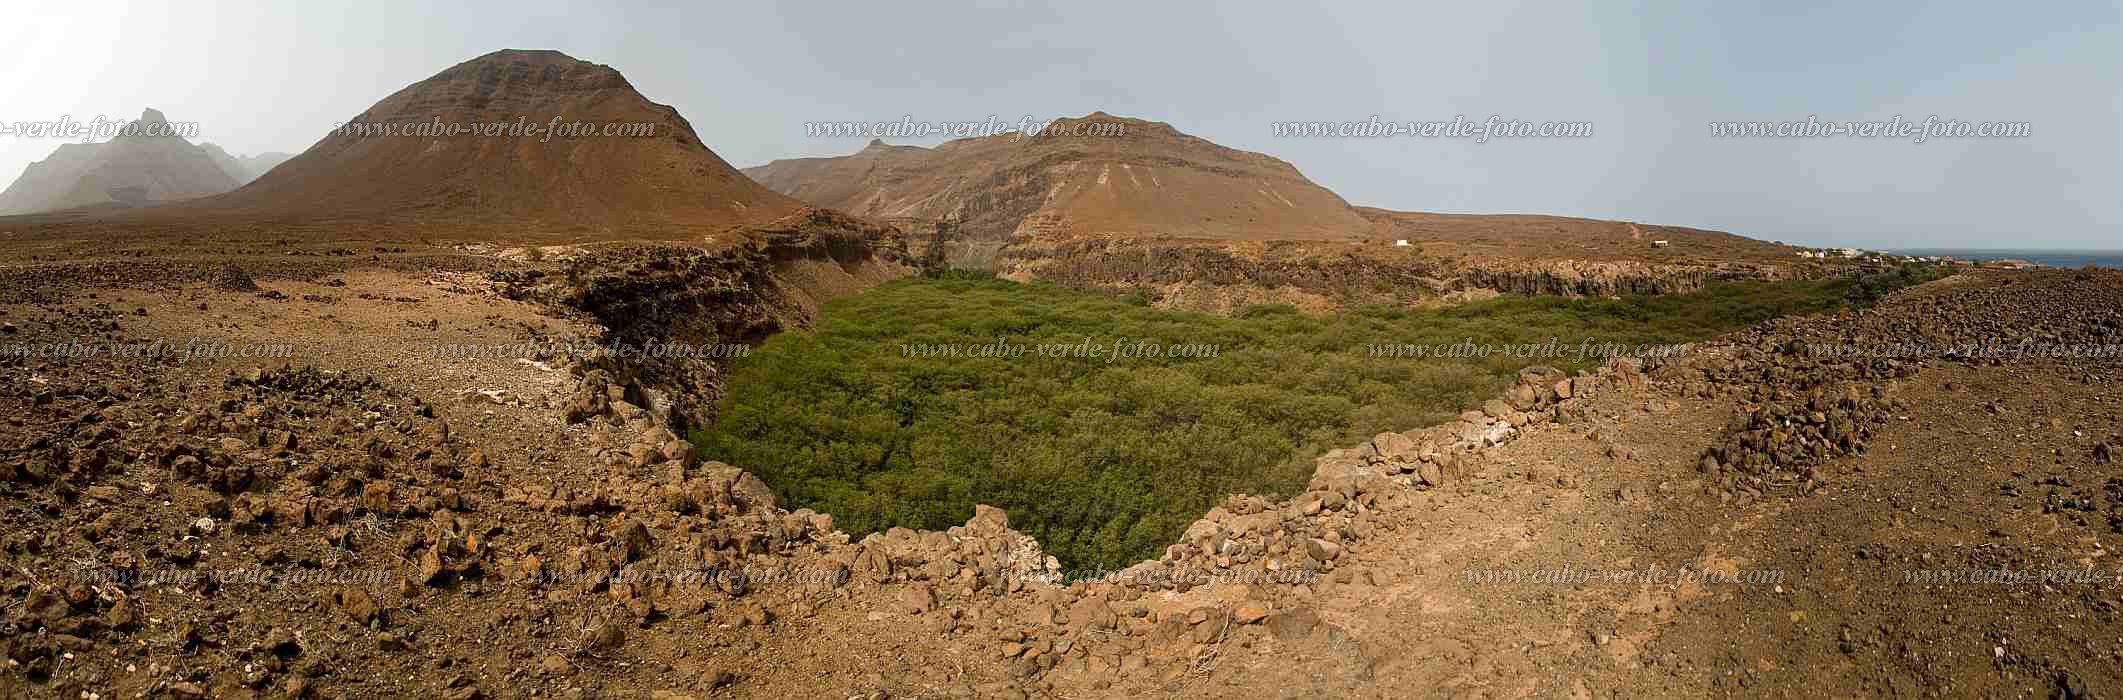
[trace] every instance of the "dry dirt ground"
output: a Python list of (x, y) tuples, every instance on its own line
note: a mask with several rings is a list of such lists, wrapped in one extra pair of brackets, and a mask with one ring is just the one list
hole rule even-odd
[[(485, 272), (513, 265), (490, 250), (420, 249), (265, 265), (256, 292), (219, 278), (212, 260), (126, 267), (68, 268), (14, 256), (0, 310), (7, 347), (196, 339), (229, 348), (268, 346), (269, 357), (9, 356), (0, 360), (0, 548), (0, 697), (1071, 697), (2111, 696), (2123, 685), (2116, 547), (2123, 546), (2123, 484), (2109, 456), (2123, 427), (2119, 359), (1917, 360), (1875, 382), (1895, 407), (1856, 455), (1823, 460), (1809, 492), (1704, 469), (1703, 459), (1773, 387), (1716, 385), (1713, 367), (1785, 361), (1758, 349), (1807, 333), (1897, 333), (1914, 317), (1925, 331), (2123, 343), (2119, 276), (2062, 272), (1957, 278), (1900, 294), (1876, 311), (1714, 345), (1668, 366), (1582, 378), (1578, 397), (1524, 412), (1515, 440), (1445, 459), (1370, 446), (1357, 479), (1325, 479), (1288, 500), (1236, 499), (1149, 571), (1189, 564), (1310, 573), (1253, 582), (1046, 584), (1036, 551), (992, 512), (948, 533), (903, 533), (850, 542), (821, 515), (780, 510), (755, 479), (694, 458), (565, 357), (438, 357), (437, 344), (495, 345), (595, 335), (581, 316), (506, 297)], [(653, 578), (667, 571), (717, 572), (706, 580)], [(2021, 572), (2015, 580), (1955, 580), (1988, 571)], [(215, 573), (271, 571), (272, 581)]]

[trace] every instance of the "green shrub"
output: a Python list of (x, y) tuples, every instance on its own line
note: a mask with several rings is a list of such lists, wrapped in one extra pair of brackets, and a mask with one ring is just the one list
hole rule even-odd
[(1909, 262), (1892, 271), (1867, 274), (1850, 283), (1846, 295), (1846, 300), (1853, 305), (1868, 306), (1876, 303), (1890, 293), (1902, 288), (1942, 278), (1948, 273), (1941, 267), (1913, 262)]
[[(816, 330), (780, 334), (736, 362), (717, 421), (692, 436), (706, 456), (755, 471), (790, 504), (831, 513), (852, 536), (896, 526), (938, 530), (966, 521), (977, 502), (1008, 508), (1014, 525), (1072, 566), (1117, 569), (1153, 555), (1228, 493), (1287, 494), (1305, 485), (1317, 454), (1386, 431), (1402, 431), (1444, 422), (1502, 390), (1525, 365), (1544, 364), (1575, 370), (1603, 363), (1603, 356), (1422, 358), (1392, 355), (1398, 346), (1537, 344), (1554, 339), (1573, 350), (1586, 340), (1629, 346), (1691, 342), (1780, 315), (1831, 310), (1845, 301), (1851, 282), (1721, 283), (1694, 294), (1614, 300), (1511, 296), (1439, 310), (1367, 308), (1327, 317), (1305, 316), (1289, 306), (1257, 306), (1228, 317), (1156, 310), (1132, 299), (955, 274), (898, 281), (828, 305)], [(1117, 340), (1215, 349), (1192, 357), (1041, 357), (1035, 347), (1082, 344)], [(956, 344), (962, 357), (924, 356), (923, 345)], [(1015, 357), (974, 348), (1025, 350)]]

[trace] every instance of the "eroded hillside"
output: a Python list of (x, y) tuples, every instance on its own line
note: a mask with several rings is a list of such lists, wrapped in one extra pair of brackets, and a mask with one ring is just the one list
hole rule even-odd
[(850, 156), (776, 161), (744, 172), (776, 191), (815, 204), (892, 221), (917, 234), (915, 244), (935, 264), (1086, 287), (1146, 292), (1162, 306), (1226, 312), (1261, 302), (1318, 310), (1374, 304), (1439, 304), (1500, 293), (1591, 295), (1686, 292), (1717, 279), (1794, 279), (1846, 274), (1851, 270), (1800, 258), (1784, 246), (1714, 231), (1561, 217), (1423, 214), (1353, 206), (1274, 157), (1223, 147), (1157, 122), (1094, 113), (1080, 119), (1061, 119), (1037, 136), (1010, 134), (955, 140), (930, 148), (873, 143)]
[(866, 216), (956, 221), (964, 240), (995, 243), (1101, 238), (1169, 237), (1238, 240), (1341, 240), (1364, 235), (1369, 225), (1340, 197), (1306, 179), (1290, 164), (1266, 155), (1227, 148), (1181, 132), (1167, 124), (1094, 112), (1081, 118), (1057, 120), (1036, 136), (1014, 133), (951, 141), (930, 149), (874, 143), (850, 157), (780, 161), (746, 170), (747, 174), (779, 192), (816, 204)]

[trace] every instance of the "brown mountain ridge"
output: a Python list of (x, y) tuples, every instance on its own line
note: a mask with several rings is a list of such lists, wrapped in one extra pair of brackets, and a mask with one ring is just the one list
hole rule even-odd
[(1162, 123), (1098, 113), (1057, 121), (1032, 137), (1014, 133), (947, 141), (932, 148), (872, 143), (851, 156), (778, 160), (743, 171), (768, 187), (812, 204), (899, 222), (929, 241), (923, 257), (954, 268), (984, 270), (1019, 280), (1042, 279), (1080, 287), (1148, 291), (1156, 305), (1222, 312), (1262, 303), (1286, 303), (1314, 311), (1365, 304), (1419, 304), (1493, 291), (1598, 295), (1686, 291), (1720, 278), (1772, 279), (1820, 272), (1792, 270), (1792, 252), (1779, 245), (1716, 231), (1556, 216), (1433, 214), (1354, 206), (1280, 159), (1210, 143)]
[[(750, 181), (707, 147), (676, 109), (644, 98), (617, 70), (552, 51), (502, 50), (461, 63), (386, 97), (309, 148), (238, 191), (188, 205), (171, 214), (285, 220), (339, 220), (519, 228), (526, 233), (654, 231), (661, 234), (767, 221), (796, 212), (797, 202)], [(522, 127), (490, 133), (469, 133), (482, 125), (519, 125), (546, 130), (557, 117), (560, 125), (618, 126), (619, 133), (524, 133)], [(461, 126), (467, 133), (444, 135), (362, 132), (368, 129), (434, 124)], [(639, 135), (625, 130), (649, 124)]]
[(775, 191), (818, 205), (875, 217), (957, 221), (968, 239), (1029, 241), (1099, 237), (1166, 237), (1238, 240), (1334, 240), (1364, 235), (1371, 227), (1343, 198), (1305, 178), (1293, 165), (1267, 155), (1228, 148), (1180, 132), (1168, 124), (1095, 112), (1081, 118), (1057, 120), (1037, 137), (1011, 133), (950, 141), (931, 148), (874, 143), (851, 156), (781, 160), (744, 171)]
[(1785, 247), (1716, 231), (1557, 216), (1441, 214), (1397, 211), (1353, 205), (1273, 156), (1225, 147), (1181, 132), (1168, 124), (1095, 112), (1082, 118), (1058, 120), (1034, 138), (1011, 134), (952, 140), (931, 148), (873, 142), (848, 156), (778, 160), (742, 171), (777, 192), (817, 205), (884, 219), (957, 222), (958, 240), (972, 245), (1041, 247), (1074, 240), (1171, 239), (1228, 244), (1275, 241), (1320, 243), (1409, 241), (1430, 244), (1430, 252), (1509, 258), (1668, 261), (1683, 259), (1782, 261), (1791, 256)]

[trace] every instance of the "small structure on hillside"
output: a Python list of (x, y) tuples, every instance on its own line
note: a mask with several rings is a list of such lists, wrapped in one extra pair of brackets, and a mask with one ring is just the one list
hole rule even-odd
[(1399, 247), (1407, 247), (1411, 245), (1408, 239), (1396, 239), (1394, 242), (1394, 246)]
[(1670, 241), (1666, 240), (1654, 240), (1651, 245), (1655, 248), (1665, 248), (1670, 247)]

